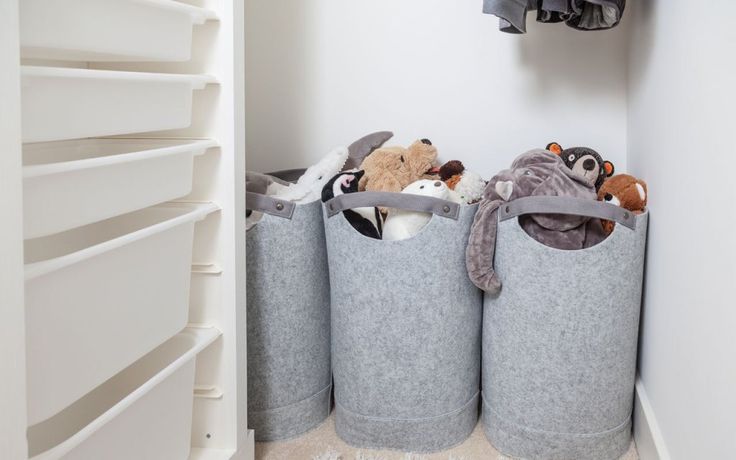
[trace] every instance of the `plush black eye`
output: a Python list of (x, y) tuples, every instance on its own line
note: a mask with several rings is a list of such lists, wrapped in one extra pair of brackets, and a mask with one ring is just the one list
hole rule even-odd
[(421, 188), (419, 189), (423, 189), (426, 187), (423, 185), (419, 187)]
[(610, 201), (614, 198), (613, 197), (610, 193), (606, 193), (604, 196), (604, 200), (606, 201)]
[(404, 157), (403, 156), (402, 154), (400, 157), (401, 162), (404, 163), (405, 161)]
[(318, 179), (318, 180), (322, 180), (323, 176), (319, 176)]
[(575, 156), (576, 155), (572, 154), (568, 156), (568, 161), (570, 161), (571, 162), (575, 160)]

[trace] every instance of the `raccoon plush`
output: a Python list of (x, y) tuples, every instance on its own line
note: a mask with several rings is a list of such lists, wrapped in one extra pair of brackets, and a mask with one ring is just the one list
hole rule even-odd
[[(350, 224), (363, 235), (376, 239), (381, 239), (383, 223), (383, 218), (378, 208), (374, 207), (364, 207), (350, 210), (345, 210), (343, 214)], [(322, 190), (321, 198), (322, 202), (326, 202), (335, 197), (344, 194), (358, 192), (358, 183), (365, 172), (359, 169), (358, 171), (348, 171), (339, 173), (330, 179), (325, 185)]]
[(615, 169), (613, 163), (609, 161), (604, 161), (600, 155), (595, 150), (585, 147), (575, 147), (564, 149), (557, 142), (553, 142), (547, 145), (546, 150), (550, 151), (560, 156), (566, 166), (579, 176), (584, 178), (590, 185), (595, 186), (596, 192), (600, 189), (606, 179), (614, 174)]

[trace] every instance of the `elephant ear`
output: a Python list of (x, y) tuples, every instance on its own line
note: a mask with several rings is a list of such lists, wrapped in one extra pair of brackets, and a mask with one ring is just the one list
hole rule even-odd
[(349, 154), (348, 159), (343, 170), (347, 170), (359, 168), (365, 158), (375, 150), (381, 147), (386, 142), (393, 137), (393, 133), (389, 131), (381, 131), (369, 134), (353, 142), (348, 148)]

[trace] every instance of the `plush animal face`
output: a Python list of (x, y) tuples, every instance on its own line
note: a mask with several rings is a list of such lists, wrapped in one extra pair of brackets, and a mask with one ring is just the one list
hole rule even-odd
[(359, 184), (359, 190), (399, 192), (412, 183), (422, 178), (431, 171), (437, 156), (437, 150), (427, 139), (415, 142), (407, 148), (399, 147), (388, 147), (377, 149), (364, 160), (360, 168), (366, 172)]
[(459, 203), (470, 204), (477, 202), (482, 198), (486, 183), (479, 174), (466, 170), (462, 162), (455, 160), (450, 160), (439, 168), (439, 176), (442, 181), (446, 183), (451, 192), (451, 199)]
[(555, 168), (559, 166), (561, 159), (546, 151), (538, 149), (523, 154), (514, 161), (510, 169), (502, 170), (489, 181), (483, 193), (483, 198), (490, 201), (497, 200), (508, 201), (517, 198), (531, 195), (552, 173)]
[[(647, 186), (645, 182), (632, 176), (625, 174), (619, 174), (607, 180), (598, 192), (598, 200), (610, 203), (624, 208), (635, 213), (641, 213), (646, 209), (648, 194)], [(602, 220), (604, 230), (608, 233), (612, 232), (614, 225), (612, 221)]]
[(351, 171), (339, 173), (331, 178), (325, 185), (322, 190), (321, 199), (323, 203), (337, 196), (348, 193), (353, 193), (358, 191), (358, 183), (360, 179), (364, 174), (364, 171)]
[(449, 189), (445, 183), (439, 180), (434, 180), (422, 179), (414, 182), (405, 187), (402, 193), (405, 193), (417, 195), (428, 196), (441, 199), (448, 199), (449, 195)]
[(615, 170), (613, 163), (603, 160), (601, 156), (594, 150), (586, 147), (575, 147), (564, 150), (558, 143), (552, 143), (547, 146), (547, 149), (560, 156), (567, 167), (571, 169), (576, 174), (584, 178), (587, 183), (593, 186), (598, 190), (601, 186), (607, 177), (612, 176)]

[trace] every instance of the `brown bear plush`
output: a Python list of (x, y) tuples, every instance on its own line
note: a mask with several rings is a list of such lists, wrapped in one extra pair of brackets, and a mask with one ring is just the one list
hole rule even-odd
[[(630, 175), (624, 174), (619, 174), (608, 179), (603, 184), (598, 192), (598, 200), (602, 201), (622, 207), (636, 214), (641, 214), (646, 209), (648, 194), (647, 186), (645, 182)], [(601, 223), (606, 234), (610, 234), (614, 230), (615, 223), (607, 220), (602, 220)]]
[(432, 174), (437, 157), (437, 150), (428, 139), (415, 142), (407, 148), (401, 147), (382, 147), (372, 152), (362, 163), (360, 168), (366, 172), (359, 182), (359, 191), (374, 191), (401, 192), (407, 185), (424, 178), (436, 178)]

